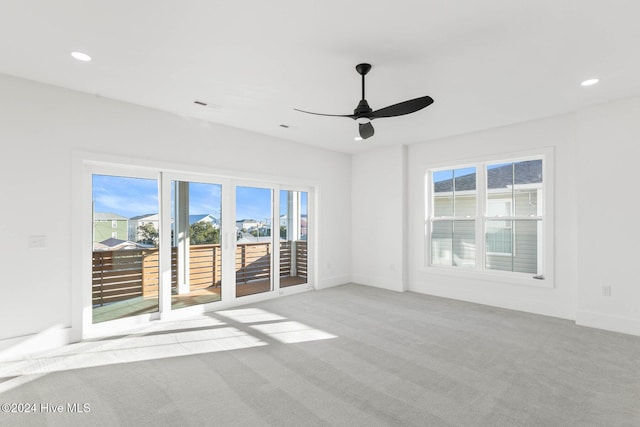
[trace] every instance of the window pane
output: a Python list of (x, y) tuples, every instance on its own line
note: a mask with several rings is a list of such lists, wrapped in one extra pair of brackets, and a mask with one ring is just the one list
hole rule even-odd
[(476, 250), (475, 239), (475, 221), (454, 221), (453, 228), (453, 240), (452, 244), (453, 250), (453, 265), (460, 267), (475, 267), (475, 261)]
[(433, 172), (433, 213), (434, 217), (453, 216), (454, 212), (453, 198), (454, 180), (453, 170), (449, 170), (445, 171)]
[(236, 268), (236, 297), (271, 291), (272, 287), (271, 281), (272, 225), (272, 190), (265, 188), (243, 187), (237, 186), (236, 191), (236, 227), (237, 233)]
[(475, 217), (476, 213), (476, 169), (473, 167), (450, 170), (433, 172), (433, 209), (434, 217)]
[(476, 169), (474, 168), (454, 169), (455, 192), (454, 193), (454, 214), (456, 218), (467, 217), (476, 217)]
[(517, 189), (514, 190), (515, 214), (517, 216), (538, 216), (542, 214), (542, 206), (539, 205), (539, 202), (542, 198), (542, 188), (538, 189), (525, 189), (521, 190)]
[(531, 184), (543, 184), (542, 169), (542, 159), (537, 159), (535, 160), (523, 161), (514, 163), (514, 185)]
[(513, 271), (516, 272), (537, 274), (539, 269), (538, 262), (538, 245), (541, 235), (541, 221), (516, 221), (514, 223), (515, 255), (514, 253)]
[(444, 220), (442, 221), (434, 221), (432, 225), (431, 242), (432, 265), (441, 265), (467, 267), (471, 267), (475, 266), (475, 221), (454, 221)]
[(172, 211), (172, 308), (178, 308), (221, 300), (222, 272), (222, 253), (220, 245), (221, 203), (222, 186), (217, 184), (177, 181), (173, 181), (172, 186), (171, 202)]
[(539, 273), (538, 256), (538, 248), (542, 225), (541, 221), (490, 221), (487, 224), (486, 242), (487, 246), (486, 268), (490, 269), (535, 274)]
[(442, 265), (451, 266), (453, 257), (452, 256), (453, 244), (452, 246), (453, 226), (453, 221), (445, 220), (441, 221), (435, 221), (432, 223), (431, 242), (431, 261), (432, 265)]
[(496, 164), (487, 166), (487, 216), (493, 217), (512, 216), (513, 194), (513, 163), (504, 163), (502, 164)]
[(92, 182), (93, 214), (92, 311), (93, 323), (101, 322), (158, 311), (159, 260), (158, 247), (159, 232), (158, 213), (158, 180), (104, 175), (93, 175)]
[(514, 194), (515, 216), (535, 216), (542, 215), (542, 206), (538, 203), (541, 201), (543, 180), (542, 173), (542, 160), (533, 160), (529, 161), (518, 162), (514, 164)]
[(486, 249), (487, 253), (506, 255), (512, 255), (513, 252), (512, 247), (512, 223), (514, 222), (509, 220), (505, 221), (488, 220), (486, 228)]
[(512, 216), (536, 216), (542, 214), (542, 207), (538, 203), (542, 189), (542, 159), (527, 161), (489, 165), (487, 171), (488, 192), (487, 197), (487, 216), (491, 217)]
[(308, 192), (303, 192), (280, 190), (280, 197), (280, 288), (307, 283), (307, 226)]

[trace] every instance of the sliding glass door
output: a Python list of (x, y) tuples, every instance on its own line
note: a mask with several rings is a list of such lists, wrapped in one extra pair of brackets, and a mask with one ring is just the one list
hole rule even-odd
[[(115, 321), (124, 327), (159, 318), (179, 310), (183, 313), (198, 313), (232, 304), (249, 296), (245, 301), (253, 301), (267, 294), (309, 283), (308, 237), (309, 233), (309, 192), (284, 188), (276, 184), (251, 183), (240, 180), (182, 173), (97, 166), (90, 169), (91, 195), (91, 279), (85, 276), (90, 283), (91, 317), (83, 317), (85, 324), (102, 325), (95, 331), (111, 330), (108, 322)], [(85, 292), (84, 307), (89, 304), (89, 296)]]
[(280, 237), (279, 242), (279, 270), (280, 274), (279, 287), (283, 288), (307, 283), (308, 279), (308, 192), (281, 190), (279, 200), (280, 207), (279, 228)]
[(222, 281), (221, 213), (222, 209), (222, 184), (182, 181), (171, 181), (171, 305), (172, 309), (221, 301)]
[(159, 312), (159, 257), (158, 248), (160, 233), (158, 222), (158, 180), (126, 176), (93, 174), (92, 179), (92, 240), (91, 299), (93, 324), (148, 313)]
[(272, 230), (273, 220), (272, 222), (273, 189), (267, 188), (236, 186), (236, 193), (236, 293), (236, 297), (240, 297), (250, 295), (267, 292), (273, 290), (272, 269), (273, 235)]

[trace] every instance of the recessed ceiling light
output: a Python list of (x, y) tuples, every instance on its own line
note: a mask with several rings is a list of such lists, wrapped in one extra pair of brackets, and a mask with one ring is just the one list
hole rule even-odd
[(71, 56), (76, 59), (80, 61), (86, 62), (91, 61), (92, 58), (89, 55), (82, 52), (76, 51), (72, 52), (71, 51)]
[(599, 82), (599, 79), (597, 78), (591, 78), (593, 79), (588, 79), (582, 82), (581, 85), (584, 86), (590, 86), (595, 84)]

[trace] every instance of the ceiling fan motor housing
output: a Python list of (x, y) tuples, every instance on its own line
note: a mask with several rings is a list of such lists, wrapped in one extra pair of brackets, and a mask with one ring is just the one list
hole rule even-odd
[(356, 119), (361, 117), (365, 117), (370, 118), (369, 116), (372, 112), (373, 111), (370, 107), (368, 103), (365, 99), (362, 99), (354, 111), (354, 116), (358, 116), (353, 118)]

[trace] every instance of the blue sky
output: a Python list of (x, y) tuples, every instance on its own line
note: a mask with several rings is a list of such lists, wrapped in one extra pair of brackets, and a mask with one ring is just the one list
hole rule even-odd
[(158, 188), (157, 181), (152, 179), (130, 178), (99, 175), (93, 175), (93, 199), (95, 212), (108, 212), (118, 214), (128, 218), (140, 215), (158, 213)]
[[(95, 212), (112, 212), (128, 218), (140, 215), (153, 214), (158, 212), (158, 195), (157, 180), (151, 179), (122, 177), (99, 175), (93, 175), (93, 199)], [(236, 219), (249, 219), (264, 220), (270, 217), (271, 203), (271, 190), (262, 188), (242, 187), (237, 187), (236, 200)], [(189, 188), (190, 214), (211, 214), (217, 218), (220, 217), (222, 187), (218, 184), (197, 183), (191, 182)], [(302, 213), (307, 214), (307, 192), (302, 192)], [(286, 205), (283, 200), (280, 211), (281, 215), (286, 213)]]

